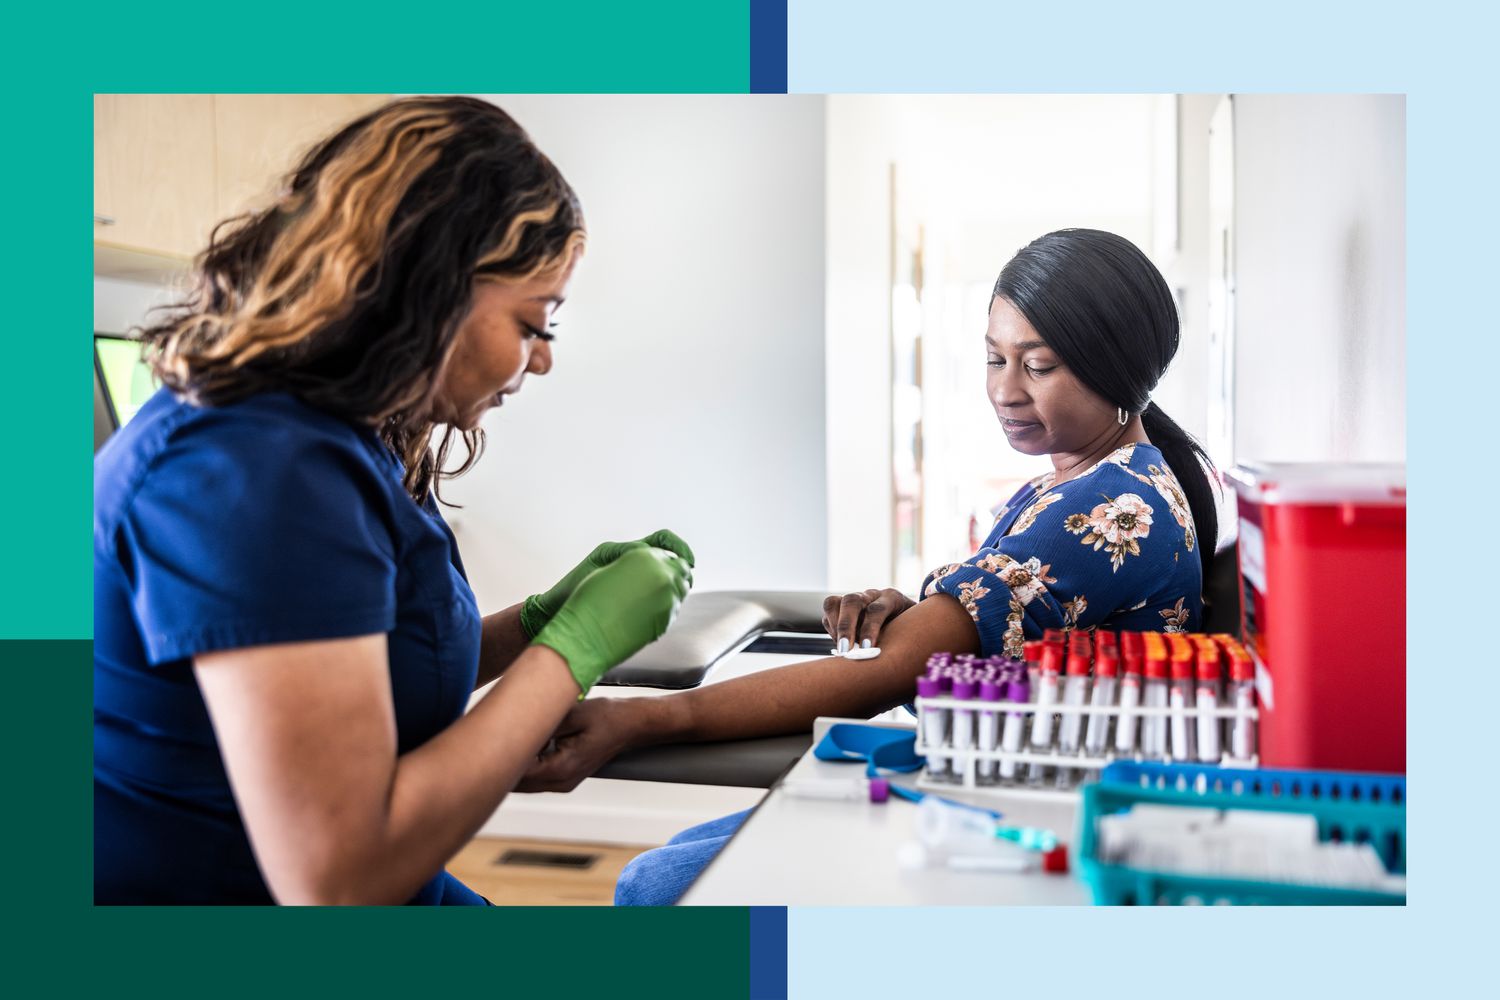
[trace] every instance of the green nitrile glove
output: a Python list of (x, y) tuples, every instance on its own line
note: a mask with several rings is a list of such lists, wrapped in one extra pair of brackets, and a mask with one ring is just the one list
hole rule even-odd
[(650, 546), (631, 547), (607, 565), (583, 577), (564, 604), (533, 640), (561, 654), (584, 694), (607, 671), (665, 633), (691, 586), (691, 572), (686, 562), (674, 553)]
[(670, 551), (684, 560), (691, 569), (696, 563), (691, 549), (682, 539), (669, 530), (662, 529), (634, 542), (603, 542), (547, 592), (528, 597), (522, 605), (521, 624), (529, 638), (534, 638), (570, 597), (580, 582), (594, 571), (612, 563), (629, 550), (644, 547), (654, 547)]

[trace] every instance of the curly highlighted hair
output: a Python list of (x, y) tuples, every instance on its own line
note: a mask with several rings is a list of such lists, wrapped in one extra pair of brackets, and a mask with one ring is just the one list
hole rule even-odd
[[(483, 449), (483, 432), (445, 428), (435, 448), (432, 403), (440, 371), (470, 305), (474, 281), (521, 281), (570, 266), (583, 247), (586, 231), (578, 198), (559, 172), (512, 118), (493, 104), (466, 97), (419, 97), (394, 101), (352, 122), (310, 149), (286, 178), (268, 207), (221, 222), (195, 263), (193, 288), (160, 319), (140, 331), (146, 360), (164, 384), (196, 405), (221, 405), (264, 391), (288, 391), (316, 408), (370, 425), (405, 463), (405, 489), (421, 502), (441, 480), (467, 472)], [(461, 436), (468, 453), (457, 469), (444, 469), (450, 446)]]

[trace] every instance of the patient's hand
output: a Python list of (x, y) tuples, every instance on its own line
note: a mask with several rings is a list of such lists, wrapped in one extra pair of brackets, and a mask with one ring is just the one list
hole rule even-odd
[[(893, 589), (871, 589), (863, 592), (825, 598), (823, 606), (823, 626), (834, 639), (835, 647), (842, 652), (851, 647), (878, 645), (879, 634), (886, 624), (914, 606), (916, 602), (900, 591)], [(846, 648), (841, 641), (850, 644)]]
[(591, 776), (616, 755), (634, 745), (640, 705), (635, 704), (649, 699), (625, 698), (597, 698), (582, 701), (570, 709), (554, 733), (551, 752), (544, 753), (524, 774), (516, 790), (522, 792), (569, 792), (584, 779)]

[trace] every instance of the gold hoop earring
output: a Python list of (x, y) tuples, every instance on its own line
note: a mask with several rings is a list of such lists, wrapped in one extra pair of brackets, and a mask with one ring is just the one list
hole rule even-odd
[(1127, 424), (1129, 417), (1126, 411), (1122, 408), (1117, 408), (1117, 421), (1120, 426), (1124, 426)]

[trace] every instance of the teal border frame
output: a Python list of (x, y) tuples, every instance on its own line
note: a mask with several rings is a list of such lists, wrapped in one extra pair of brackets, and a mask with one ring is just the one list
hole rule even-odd
[(382, 4), (332, 8), (277, 0), (248, 7), (167, 2), (102, 9), (26, 8), (8, 15), (9, 52), (2, 72), (13, 102), (4, 172), (8, 204), (9, 386), (0, 404), (20, 452), (5, 476), (0, 523), (9, 526), (0, 568), (0, 668), (9, 677), (10, 891), (14, 985), (30, 993), (149, 989), (154, 995), (248, 995), (367, 990), (383, 995), (471, 989), (515, 997), (648, 992), (655, 997), (746, 996), (749, 988), (750, 910), (499, 908), (466, 912), (393, 909), (262, 911), (245, 908), (93, 908), (90, 774), (92, 589), (87, 526), (91, 512), (91, 222), (81, 201), (90, 200), (92, 94), (99, 92), (748, 92), (749, 0), (718, 5), (680, 0), (573, 0), (563, 5), (455, 2), (434, 7)]

